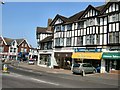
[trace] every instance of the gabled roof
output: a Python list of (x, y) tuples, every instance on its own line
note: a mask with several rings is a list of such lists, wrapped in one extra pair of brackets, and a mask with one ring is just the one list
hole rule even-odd
[(17, 43), (18, 41), (18, 47), (20, 45), (25, 41), (28, 45), (30, 48), (31, 46), (27, 41), (26, 39), (16, 39)]
[(120, 4), (120, 0), (119, 2), (116, 0), (115, 1), (113, 0), (114, 1), (109, 0), (111, 1), (106, 4), (99, 6), (95, 7), (91, 5), (90, 5), (84, 10), (77, 13), (73, 15), (68, 18), (60, 15), (58, 13), (56, 16), (53, 20), (51, 24), (52, 26), (58, 18), (61, 18), (61, 20), (65, 21), (62, 23), (66, 24), (75, 22), (79, 20), (82, 20), (82, 18), (91, 8), (96, 10), (100, 16), (101, 12), (104, 12), (113, 2), (116, 3)]
[(53, 20), (50, 24), (51, 25), (53, 25), (56, 21), (59, 17), (64, 23), (67, 22), (68, 18), (64, 16), (57, 14)]
[(114, 3), (118, 3), (120, 6), (120, 1), (114, 0), (115, 1), (110, 0), (110, 3), (109, 1), (101, 11), (101, 15), (102, 14), (107, 10), (105, 9), (109, 9), (107, 8)]
[(40, 43), (45, 42), (49, 42), (53, 41), (53, 36), (49, 36), (44, 39), (40, 41)]
[(15, 39), (18, 45), (25, 39)]
[(80, 11), (80, 12), (70, 17), (69, 18), (68, 22), (72, 22), (76, 21), (83, 15), (84, 11)]
[(43, 27), (37, 27), (36, 32), (39, 33), (51, 33), (53, 32), (47, 29), (49, 28)]
[(4, 42), (5, 44), (6, 46), (7, 44), (3, 37), (1, 36), (0, 35), (0, 40)]
[(14, 39), (3, 37), (7, 45), (10, 45), (13, 40), (14, 42)]

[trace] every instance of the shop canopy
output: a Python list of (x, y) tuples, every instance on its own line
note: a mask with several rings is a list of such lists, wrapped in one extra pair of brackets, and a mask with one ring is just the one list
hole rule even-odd
[(120, 52), (105, 52), (102, 54), (102, 58), (105, 59), (117, 59), (118, 60), (119, 59), (120, 61)]
[(102, 53), (98, 52), (99, 53), (95, 52), (77, 52), (72, 54), (72, 58), (81, 59), (93, 59), (100, 60), (102, 56)]

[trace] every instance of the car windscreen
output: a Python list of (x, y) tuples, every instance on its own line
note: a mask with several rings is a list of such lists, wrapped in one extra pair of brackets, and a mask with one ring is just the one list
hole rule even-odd
[(80, 64), (74, 64), (73, 67), (80, 67)]

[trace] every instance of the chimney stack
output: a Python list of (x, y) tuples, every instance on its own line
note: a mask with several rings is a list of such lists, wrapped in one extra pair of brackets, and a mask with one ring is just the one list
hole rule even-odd
[(49, 18), (48, 21), (47, 27), (50, 32), (52, 28), (51, 28), (50, 24), (52, 21), (53, 20)]

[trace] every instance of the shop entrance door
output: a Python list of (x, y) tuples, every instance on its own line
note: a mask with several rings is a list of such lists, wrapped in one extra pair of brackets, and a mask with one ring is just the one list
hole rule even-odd
[(108, 72), (110, 71), (110, 60), (105, 60), (105, 71)]

